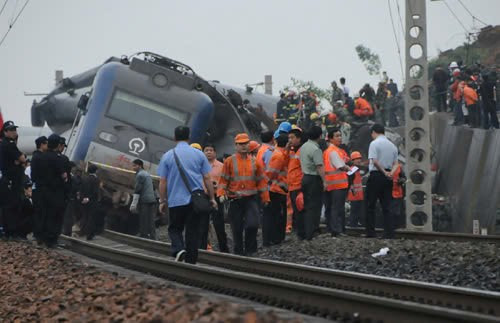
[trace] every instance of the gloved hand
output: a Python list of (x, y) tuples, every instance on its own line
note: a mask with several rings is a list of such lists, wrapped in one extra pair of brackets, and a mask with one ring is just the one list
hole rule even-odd
[(222, 204), (228, 200), (227, 196), (225, 195), (223, 195), (219, 197), (219, 202)]
[(133, 194), (133, 198), (132, 202), (130, 206), (130, 212), (136, 214), (138, 213), (138, 209), (137, 209), (140, 196), (139, 194)]

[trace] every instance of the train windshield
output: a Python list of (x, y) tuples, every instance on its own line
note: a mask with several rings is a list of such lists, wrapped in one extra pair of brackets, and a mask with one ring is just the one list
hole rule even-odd
[(137, 96), (121, 90), (116, 90), (110, 105), (107, 115), (112, 118), (132, 125), (140, 129), (152, 132), (164, 137), (170, 138), (174, 138), (174, 129), (178, 126), (187, 124), (189, 114), (164, 104), (159, 104), (150, 100)]

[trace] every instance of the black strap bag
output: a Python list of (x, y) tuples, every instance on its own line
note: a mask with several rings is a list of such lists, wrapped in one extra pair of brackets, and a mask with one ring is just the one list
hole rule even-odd
[(198, 214), (203, 214), (210, 213), (213, 208), (206, 193), (202, 190), (198, 190), (192, 191), (190, 186), (186, 175), (183, 168), (180, 163), (179, 159), (174, 148), (174, 155), (175, 161), (179, 171), (181, 177), (188, 191), (191, 192), (191, 201), (194, 212)]

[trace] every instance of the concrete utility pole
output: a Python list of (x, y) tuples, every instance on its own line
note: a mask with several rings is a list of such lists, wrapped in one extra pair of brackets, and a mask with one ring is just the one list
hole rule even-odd
[(265, 94), (272, 95), (272, 75), (265, 75), (264, 78), (264, 88)]
[(426, 14), (426, 1), (418, 0), (406, 0), (406, 79), (405, 106), (406, 126), (405, 131), (406, 163), (409, 180), (406, 186), (407, 197), (406, 202), (407, 229), (425, 231), (432, 231), (432, 209), (430, 165), (430, 134), (428, 76)]

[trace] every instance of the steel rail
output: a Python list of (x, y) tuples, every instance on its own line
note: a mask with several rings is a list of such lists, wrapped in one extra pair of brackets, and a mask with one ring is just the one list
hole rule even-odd
[[(205, 264), (237, 271), (319, 286), (402, 300), (463, 310), (491, 315), (500, 316), (500, 293), (407, 280), (345, 271), (322, 268), (257, 258), (244, 257), (230, 254), (200, 250), (198, 262)], [(167, 255), (171, 254), (171, 245), (167, 243), (145, 239), (112, 231), (106, 230), (103, 236), (111, 240), (144, 250)]]
[(498, 317), (452, 309), (391, 299), (345, 291), (287, 281), (283, 280), (199, 265), (192, 265), (158, 257), (148, 256), (136, 253), (98, 245), (73, 238), (63, 236), (60, 238), (66, 242), (66, 248), (78, 253), (118, 265), (167, 278), (179, 282), (239, 297), (253, 300), (309, 314), (337, 319), (349, 318), (358, 321), (411, 322), (500, 322)]

